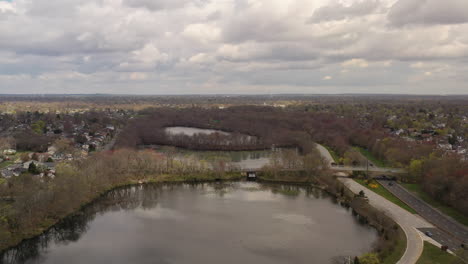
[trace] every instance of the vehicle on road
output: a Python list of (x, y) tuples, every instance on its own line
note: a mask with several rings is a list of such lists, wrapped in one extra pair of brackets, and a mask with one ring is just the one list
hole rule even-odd
[(431, 237), (434, 235), (429, 231), (425, 231), (427, 232), (424, 232), (426, 236)]

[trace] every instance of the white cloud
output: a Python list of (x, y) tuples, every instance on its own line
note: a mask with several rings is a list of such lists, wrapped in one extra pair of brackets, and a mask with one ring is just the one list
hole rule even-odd
[(346, 61), (341, 64), (342, 67), (352, 67), (367, 68), (369, 65), (367, 61), (363, 59), (360, 59), (354, 58), (350, 60), (348, 60)]
[(440, 90), (434, 84), (443, 84), (447, 92), (460, 93), (461, 87), (467, 86), (468, 50), (468, 30), (466, 0), (342, 0), (228, 0), (224, 1), (186, 0), (15, 0), (11, 2), (0, 1), (0, 93), (51, 91), (77, 93), (85, 92), (162, 93), (169, 91), (176, 93), (233, 92), (260, 93), (269, 91), (284, 92), (313, 92), (310, 87), (328, 87), (326, 92), (378, 92), (380, 87), (387, 92), (421, 92), (436, 93)]
[(146, 80), (148, 77), (147, 73), (137, 72), (132, 72), (131, 74), (130, 72), (129, 79), (132, 80)]
[(213, 25), (207, 24), (198, 23), (194, 24), (190, 24), (186, 26), (183, 32), (183, 35), (193, 40), (198, 41), (204, 43), (206, 43), (219, 40), (221, 31), (220, 29)]

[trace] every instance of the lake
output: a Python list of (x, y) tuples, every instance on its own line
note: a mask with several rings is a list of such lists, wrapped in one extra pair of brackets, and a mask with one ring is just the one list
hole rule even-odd
[(76, 216), (58, 225), (45, 234), (22, 244), (18, 247), (7, 252), (3, 257), (4, 263), (159, 263), (164, 264), (175, 263), (254, 263), (258, 264), (285, 263), (332, 263), (333, 257), (360, 255), (371, 250), (373, 244), (377, 238), (377, 233), (373, 228), (359, 223), (358, 219), (347, 209), (334, 202), (333, 198), (317, 188), (275, 184), (269, 185), (252, 182), (232, 182), (234, 183), (194, 184), (144, 185), (117, 189), (104, 196)]

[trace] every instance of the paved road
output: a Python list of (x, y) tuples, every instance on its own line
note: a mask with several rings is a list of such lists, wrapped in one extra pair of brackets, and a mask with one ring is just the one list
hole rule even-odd
[(325, 160), (327, 164), (331, 166), (331, 164), (335, 162), (332, 156), (328, 150), (322, 145), (318, 144), (316, 144), (316, 147), (317, 149)]
[(335, 166), (330, 166), (330, 169), (337, 171), (367, 171), (372, 172), (391, 173), (403, 173), (406, 171), (403, 169), (397, 168), (393, 168), (373, 167), (368, 167), (370, 168), (359, 166), (343, 166), (337, 165)]
[(355, 193), (359, 193), (362, 189), (364, 191), (369, 200), (370, 205), (384, 212), (389, 216), (397, 223), (398, 223), (405, 233), (407, 240), (407, 247), (405, 252), (401, 259), (396, 264), (413, 264), (417, 262), (423, 250), (423, 238), (417, 228), (434, 228), (431, 224), (422, 218), (405, 210), (377, 194), (369, 190), (353, 180), (349, 178), (339, 178), (348, 188)]
[(426, 237), (425, 232), (429, 232), (432, 234), (431, 237), (434, 240), (439, 244), (448, 246), (449, 250), (453, 251), (454, 252), (460, 249), (460, 245), (459, 241), (455, 239), (450, 235), (443, 231), (438, 228), (418, 228), (418, 230), (422, 232)]
[[(360, 184), (349, 178), (341, 178), (337, 178), (355, 193), (359, 193), (362, 189), (368, 198), (370, 205), (384, 212), (400, 225), (405, 233), (407, 240), (407, 247), (404, 254), (397, 264), (413, 264), (417, 262), (423, 250), (423, 241), (425, 240), (437, 246), (446, 245), (453, 251), (459, 248), (462, 241), (467, 241), (468, 233), (466, 227), (459, 224), (452, 219), (445, 216), (409, 192), (401, 186), (397, 184), (389, 185), (388, 179), (379, 180), (380, 183), (391, 192), (415, 210), (419, 215), (413, 214), (405, 210), (377, 194), (360, 185)], [(327, 149), (317, 143), (317, 147), (324, 158), (331, 163), (333, 159)], [(389, 168), (378, 168), (374, 166), (372, 171), (385, 172), (403, 172), (405, 170)], [(358, 169), (355, 167), (345, 167), (331, 166), (332, 170), (352, 171)], [(448, 230), (459, 237), (460, 240), (445, 231)], [(423, 233), (430, 231), (432, 235), (430, 238)], [(439, 228), (433, 226), (430, 222), (444, 229), (444, 232)]]
[(118, 129), (111, 140), (105, 145), (102, 147), (102, 151), (107, 151), (112, 150), (116, 142), (116, 140), (121, 131), (122, 130)]
[(468, 228), (457, 222), (451, 218), (445, 215), (422, 200), (407, 190), (402, 186), (396, 182), (392, 182), (393, 184), (389, 186), (389, 181), (383, 180), (378, 180), (383, 186), (401, 200), (407, 204), (414, 209), (417, 213), (437, 227), (453, 236), (460, 244), (463, 242), (468, 244)]
[[(342, 181), (350, 190), (357, 194), (362, 190), (364, 191), (369, 200), (370, 205), (384, 212), (397, 223), (398, 223), (404, 232), (407, 240), (407, 247), (401, 259), (396, 264), (415, 264), (419, 258), (423, 250), (423, 239), (430, 240), (430, 238), (424, 236), (416, 229), (421, 228), (434, 228), (431, 224), (417, 215), (412, 214), (377, 194), (369, 190), (353, 180), (349, 178), (340, 178), (338, 180)], [(317, 143), (317, 148), (329, 165), (334, 161), (331, 155), (326, 148), (325, 148)], [(348, 167), (350, 168), (342, 167), (332, 167), (330, 168), (337, 171), (353, 170), (356, 168)]]
[(337, 171), (368, 171), (372, 172), (391, 173), (401, 173), (405, 172), (405, 170), (398, 168), (385, 168), (373, 166), (365, 167), (367, 166), (347, 166), (333, 165), (331, 164), (335, 162), (332, 156), (327, 149), (323, 146), (319, 144), (316, 144), (316, 147), (324, 159), (325, 159), (326, 163), (330, 165), (330, 169)]

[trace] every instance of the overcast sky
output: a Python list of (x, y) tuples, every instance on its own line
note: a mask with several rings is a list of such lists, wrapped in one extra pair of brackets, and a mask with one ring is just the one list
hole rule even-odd
[(100, 93), (133, 94), (212, 94), (235, 93), (249, 94), (270, 93), (399, 93), (422, 94), (468, 94), (468, 0), (198, 0), (0, 0), (0, 93)]

